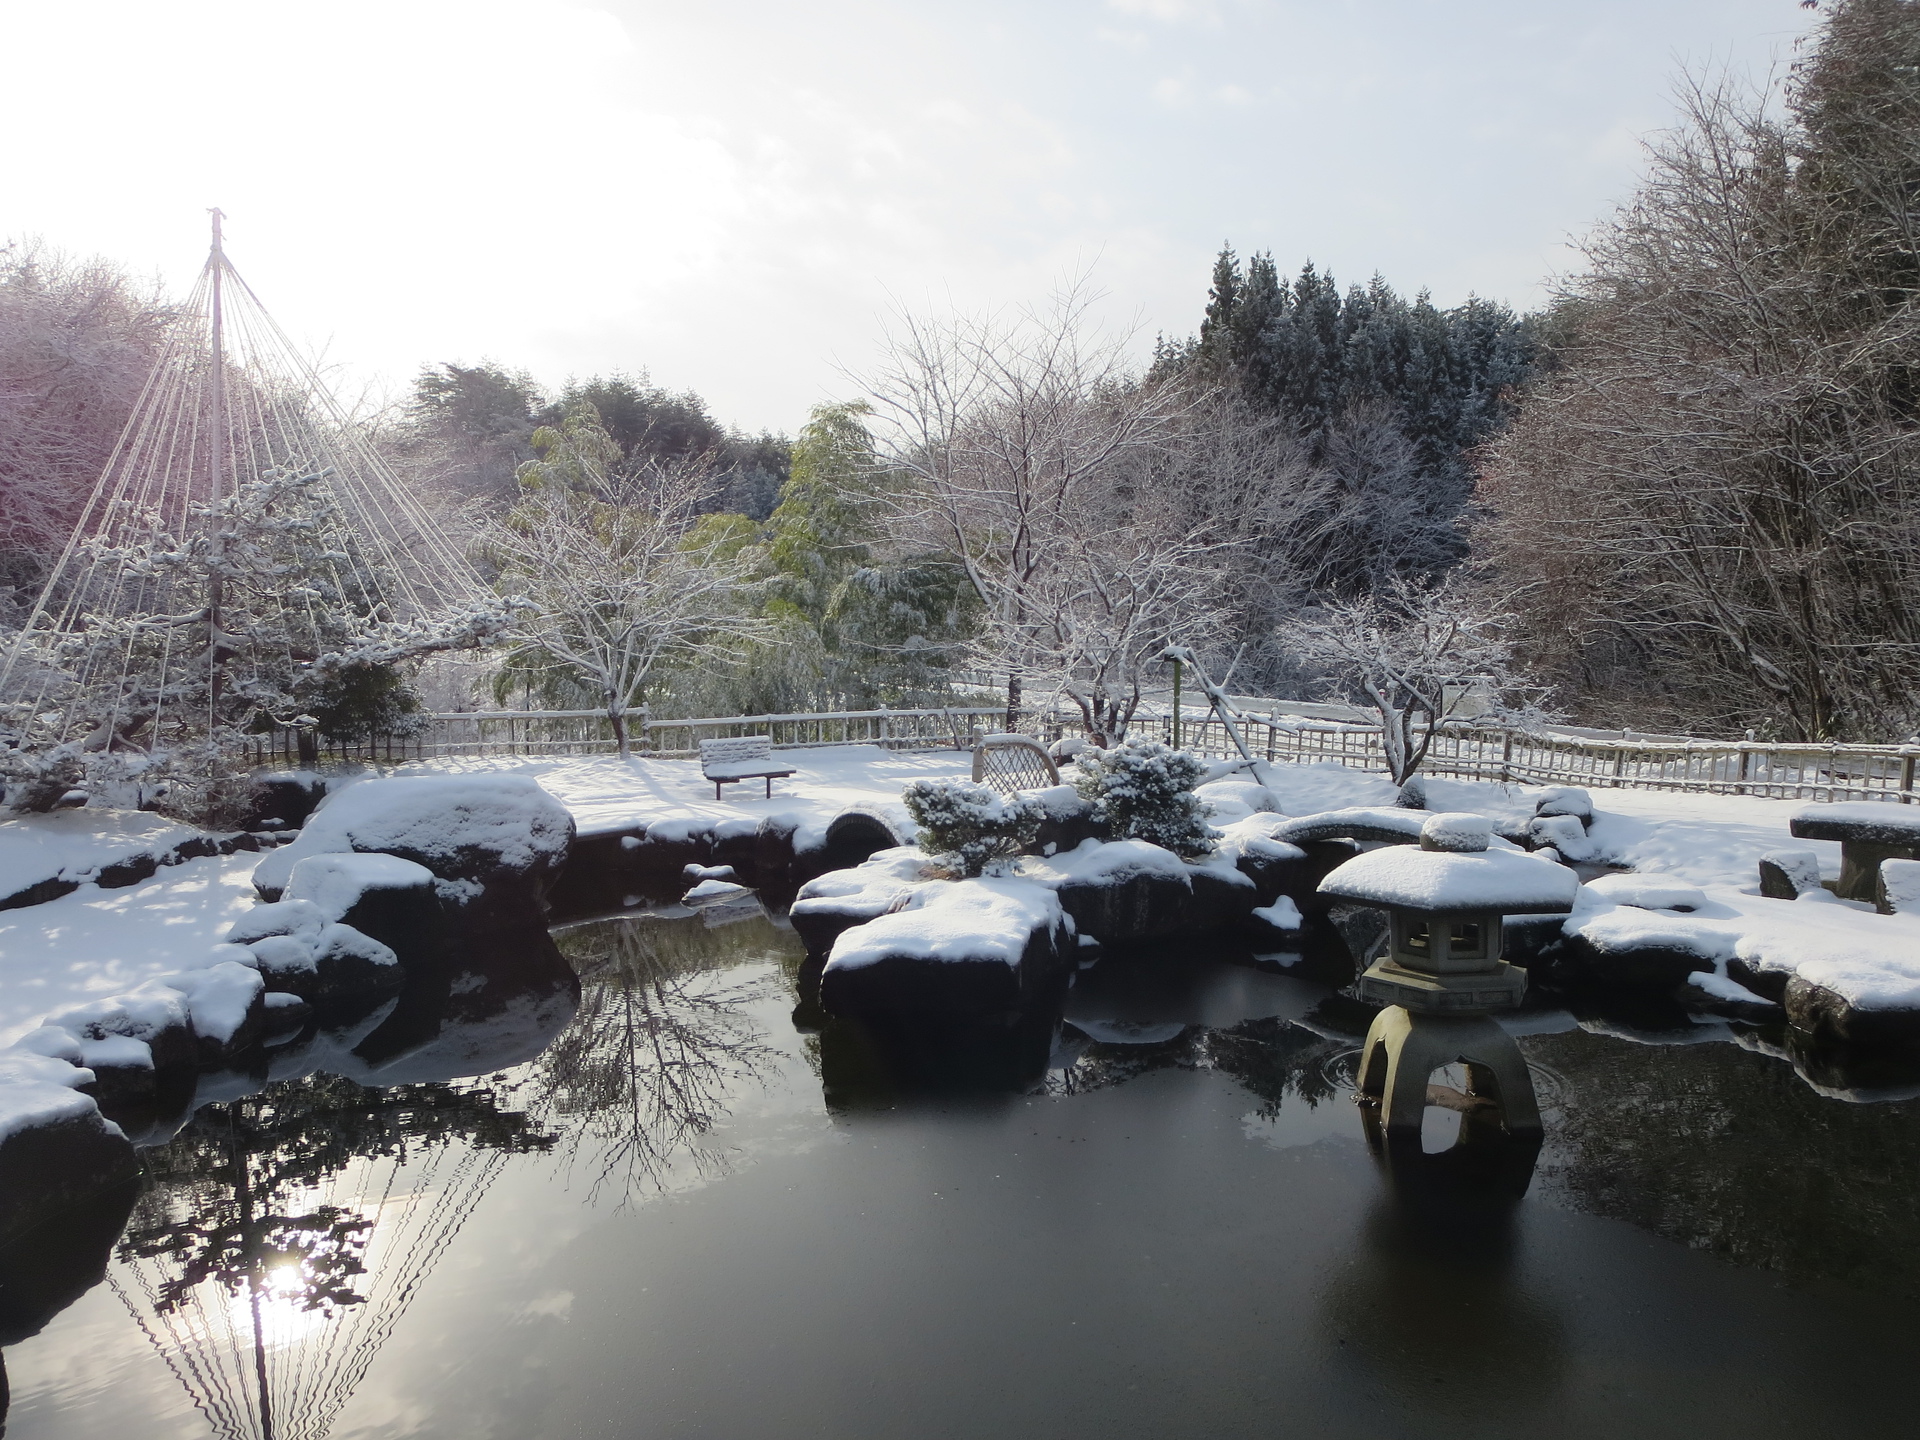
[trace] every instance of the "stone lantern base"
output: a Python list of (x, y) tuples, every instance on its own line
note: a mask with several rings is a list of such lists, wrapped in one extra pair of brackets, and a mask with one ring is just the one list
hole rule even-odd
[(1369, 1030), (1361, 1057), (1358, 1086), (1361, 1099), (1379, 1104), (1388, 1137), (1419, 1134), (1428, 1100), (1429, 1080), (1434, 1071), (1457, 1062), (1466, 1065), (1473, 1094), (1486, 1097), (1496, 1106), (1509, 1134), (1518, 1137), (1539, 1136), (1542, 1126), (1531, 1077), (1514, 1039), (1489, 1016), (1415, 1013), (1396, 1005), (1380, 1011)]
[(1413, 970), (1389, 958), (1378, 961), (1365, 970), (1356, 987), (1357, 997), (1370, 1002), (1430, 1014), (1471, 1015), (1517, 1007), (1524, 995), (1527, 976), (1524, 969), (1496, 960), (1494, 969), (1463, 973), (1437, 974)]

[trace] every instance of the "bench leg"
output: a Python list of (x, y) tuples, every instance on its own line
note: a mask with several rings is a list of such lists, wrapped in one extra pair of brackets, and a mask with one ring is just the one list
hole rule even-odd
[(765, 777), (766, 789), (766, 798), (771, 799), (771, 777)]
[(715, 781), (715, 793), (716, 801), (721, 800), (721, 790), (722, 782)]

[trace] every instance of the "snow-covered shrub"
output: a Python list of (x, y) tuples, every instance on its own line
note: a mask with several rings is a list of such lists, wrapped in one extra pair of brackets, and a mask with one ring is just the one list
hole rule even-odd
[(903, 804), (920, 828), (918, 838), (921, 848), (941, 863), (969, 877), (980, 876), (992, 862), (1011, 857), (1033, 842), (1047, 813), (1042, 803), (1027, 795), (1004, 797), (988, 787), (967, 781), (915, 780), (903, 790)]
[(1187, 857), (1209, 854), (1220, 834), (1207, 823), (1207, 805), (1193, 790), (1210, 771), (1205, 760), (1154, 741), (1130, 741), (1111, 749), (1087, 749), (1075, 757), (1080, 772), (1074, 783), (1082, 796), (1094, 804), (1096, 817), (1106, 823), (1114, 839), (1140, 839)]

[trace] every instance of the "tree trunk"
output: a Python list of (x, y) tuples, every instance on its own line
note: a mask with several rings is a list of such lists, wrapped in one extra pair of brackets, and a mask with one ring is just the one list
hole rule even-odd
[(616, 740), (618, 758), (624, 761), (631, 758), (631, 754), (623, 707), (616, 701), (610, 701), (608, 705), (608, 713)]
[(1017, 673), (1010, 672), (1007, 689), (1006, 733), (1017, 733), (1022, 691), (1021, 679)]

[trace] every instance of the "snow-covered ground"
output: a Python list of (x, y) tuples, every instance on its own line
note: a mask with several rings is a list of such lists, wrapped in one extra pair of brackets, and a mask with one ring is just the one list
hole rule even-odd
[(203, 965), (234, 919), (256, 903), (250, 877), (261, 856), (245, 853), (186, 862), (137, 885), (104, 891), (90, 886), (48, 903), (0, 912), (0, 1048), (11, 1044), (48, 1014), (88, 999), (127, 992), (152, 978)]
[[(90, 887), (45, 904), (0, 913), (0, 1047), (32, 1028), (44, 1014), (96, 995), (122, 992), (154, 976), (206, 963), (206, 952), (254, 899), (249, 880), (260, 855), (241, 854), (176, 866), (139, 885), (105, 891)], [(905, 832), (911, 829), (898, 797), (909, 779), (966, 776), (971, 757), (957, 752), (897, 753), (866, 746), (779, 752), (798, 772), (776, 783), (770, 800), (757, 781), (730, 785), (718, 803), (695, 761), (588, 757), (488, 757), (413, 764), (397, 773), (507, 773), (532, 777), (569, 808), (583, 832), (620, 828), (638, 821), (702, 821), (773, 814), (793, 817), (804, 833), (820, 833), (833, 816), (853, 805), (884, 812)], [(1785, 846), (1816, 851), (1827, 875), (1838, 873), (1839, 845), (1791, 839), (1788, 823), (1800, 802), (1629, 790), (1596, 790), (1593, 836), (1604, 856), (1643, 871), (1662, 872), (1694, 886), (1753, 891), (1759, 855)], [(178, 829), (152, 818), (83, 810), (0, 824), (0, 865), (51, 869), (117, 857)], [(1391, 803), (1396, 789), (1387, 779), (1327, 764), (1270, 766), (1267, 778), (1284, 814)], [(1431, 809), (1476, 812), (1517, 824), (1531, 817), (1540, 788), (1437, 779), (1427, 781)]]
[(0, 823), (0, 897), (15, 894), (46, 880), (63, 879), (85, 883), (106, 866), (145, 853), (162, 853), (201, 833), (193, 828), (146, 812), (76, 809)]
[(715, 820), (745, 816), (788, 816), (798, 822), (800, 839), (822, 835), (831, 818), (852, 806), (885, 812), (903, 831), (912, 829), (899, 797), (908, 780), (923, 778), (966, 778), (970, 773), (970, 754), (950, 751), (907, 753), (860, 746), (777, 751), (775, 759), (795, 767), (795, 775), (774, 781), (770, 800), (761, 780), (734, 781), (723, 788), (724, 799), (715, 801), (713, 783), (702, 778), (697, 761), (634, 758), (624, 763), (612, 756), (554, 757), (499, 756), (444, 759), (399, 767), (392, 774), (505, 773), (532, 777), (570, 809), (582, 834), (618, 829), (636, 821)]

